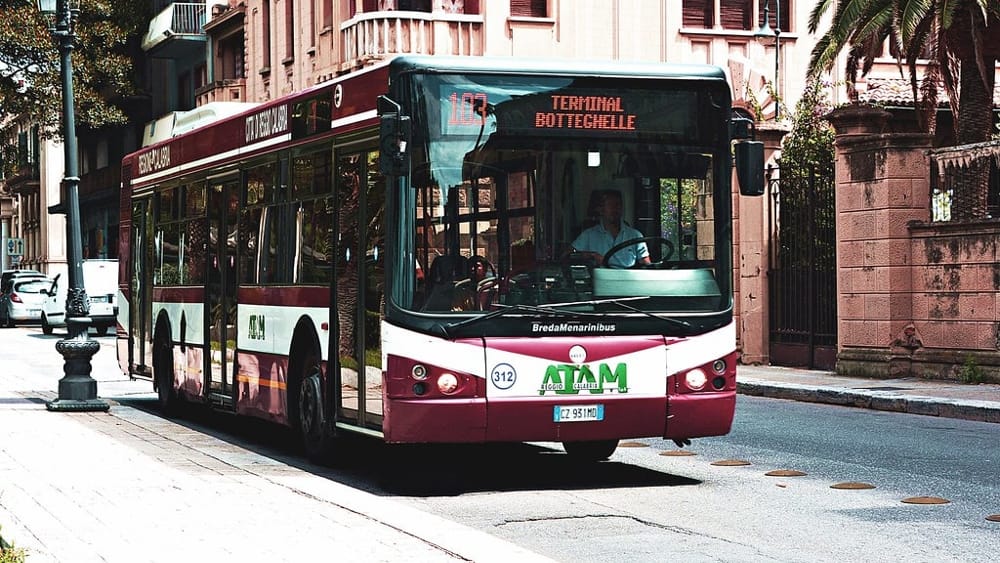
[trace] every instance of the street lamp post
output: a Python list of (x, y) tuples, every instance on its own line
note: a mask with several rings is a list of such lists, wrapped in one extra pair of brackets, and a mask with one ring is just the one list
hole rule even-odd
[(780, 76), (780, 37), (781, 33), (780, 22), (780, 0), (775, 0), (776, 9), (775, 12), (775, 26), (773, 30), (769, 26), (769, 6), (770, 0), (764, 0), (764, 16), (762, 25), (754, 34), (756, 38), (762, 42), (770, 42), (773, 38), (775, 50), (775, 68), (774, 89), (775, 121), (779, 120), (780, 116), (780, 90), (779, 86)]
[(110, 404), (97, 397), (97, 382), (91, 376), (91, 359), (100, 347), (96, 341), (89, 339), (89, 304), (83, 283), (81, 228), (78, 189), (79, 185), (71, 55), (75, 37), (73, 28), (76, 9), (70, 5), (70, 0), (37, 0), (39, 9), (52, 23), (50, 30), (58, 44), (63, 95), (63, 138), (65, 154), (65, 171), (63, 181), (66, 199), (68, 288), (66, 306), (67, 337), (56, 344), (56, 349), (64, 358), (64, 375), (58, 382), (58, 398), (46, 404), (49, 411), (107, 411)]

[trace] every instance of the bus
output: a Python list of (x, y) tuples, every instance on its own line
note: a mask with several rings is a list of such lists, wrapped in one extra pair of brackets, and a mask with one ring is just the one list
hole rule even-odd
[[(164, 412), (192, 403), (293, 428), (310, 459), (334, 459), (340, 435), (359, 432), (393, 444), (555, 442), (580, 461), (606, 460), (623, 438), (664, 437), (684, 446), (693, 438), (728, 434), (734, 417), (737, 355), (733, 308), (733, 162), (744, 195), (763, 193), (763, 148), (731, 106), (731, 89), (722, 70), (714, 66), (472, 57), (400, 56), (142, 148), (123, 159), (118, 356), (124, 373), (152, 382)], [(611, 194), (620, 208), (602, 251), (575, 249), (582, 232), (601, 223), (600, 200)]]

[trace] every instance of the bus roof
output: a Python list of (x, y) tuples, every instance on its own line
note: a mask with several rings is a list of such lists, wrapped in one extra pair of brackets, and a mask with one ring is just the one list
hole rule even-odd
[(397, 72), (415, 71), (437, 73), (511, 73), (516, 74), (651, 78), (681, 78), (688, 79), (727, 80), (723, 69), (714, 65), (703, 64), (608, 60), (590, 60), (543, 58), (438, 56), (424, 55), (401, 55), (391, 60), (390, 65), (393, 75)]
[(349, 131), (374, 122), (376, 95), (388, 93), (390, 76), (410, 72), (483, 74), (494, 73), (527, 75), (672, 79), (709, 82), (715, 87), (728, 87), (724, 71), (714, 65), (629, 61), (592, 61), (546, 58), (403, 55), (384, 62), (316, 85), (301, 91), (257, 105), (251, 105), (234, 115), (224, 116), (187, 132), (144, 147), (125, 157), (125, 165), (133, 167), (129, 177), (138, 185), (192, 172), (196, 169), (217, 166), (220, 162), (247, 157), (282, 138), (290, 139), (290, 106), (319, 95), (329, 96), (335, 105), (329, 130)]

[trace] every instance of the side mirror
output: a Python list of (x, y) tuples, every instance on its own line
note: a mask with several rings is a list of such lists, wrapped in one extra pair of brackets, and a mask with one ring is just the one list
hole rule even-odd
[(394, 176), (408, 174), (410, 162), (408, 149), (411, 133), (409, 116), (402, 115), (402, 109), (400, 105), (386, 96), (379, 96), (378, 103), (380, 118), (379, 147), (380, 151), (380, 171), (383, 175)]
[(761, 196), (764, 192), (764, 146), (762, 141), (737, 141), (734, 148), (737, 176), (741, 195), (754, 196)]

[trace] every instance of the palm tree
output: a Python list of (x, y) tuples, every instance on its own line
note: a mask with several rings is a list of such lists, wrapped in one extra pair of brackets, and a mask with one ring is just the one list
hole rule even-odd
[[(894, 46), (901, 69), (904, 62), (908, 70), (918, 114), (926, 130), (933, 131), (939, 84), (943, 87), (953, 110), (956, 142), (960, 145), (989, 141), (993, 126), (993, 96), (996, 64), (1000, 54), (1000, 3), (995, 0), (818, 0), (808, 20), (810, 32), (815, 34), (824, 15), (835, 5), (830, 28), (819, 40), (811, 55), (809, 74), (815, 76), (832, 68), (841, 50), (848, 49), (846, 68), (849, 84), (853, 83), (859, 72), (863, 75), (868, 73), (887, 40)], [(952, 217), (956, 219), (974, 219), (985, 217), (989, 174), (989, 160), (979, 158), (955, 177)], [(922, 82), (917, 76), (917, 59), (929, 56), (929, 62), (924, 69)]]

